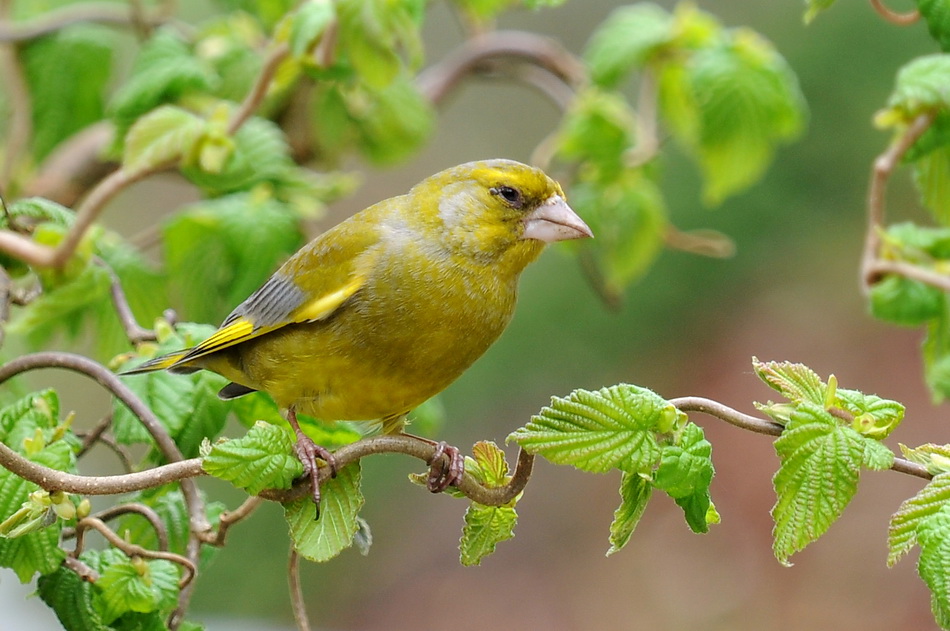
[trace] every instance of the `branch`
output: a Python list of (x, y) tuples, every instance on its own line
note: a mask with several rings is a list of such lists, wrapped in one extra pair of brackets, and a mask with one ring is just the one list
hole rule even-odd
[(887, 181), (908, 150), (929, 128), (935, 117), (935, 112), (927, 112), (918, 116), (887, 150), (876, 158), (873, 164), (868, 195), (868, 222), (861, 268), (862, 287), (866, 293), (879, 277), (875, 270), (877, 263), (885, 212)]
[(134, 345), (147, 341), (156, 341), (157, 337), (155, 331), (140, 326), (135, 318), (127, 299), (119, 278), (111, 267), (104, 261), (97, 257), (94, 262), (108, 271), (110, 278), (110, 293), (116, 313), (122, 325), (128, 340)]
[(152, 15), (133, 15), (127, 7), (111, 2), (86, 2), (48, 11), (40, 17), (15, 23), (7, 21), (0, 22), (0, 42), (25, 42), (60, 30), (74, 24), (92, 22), (104, 24), (123, 26), (143, 25), (153, 27), (169, 22), (171, 18), (163, 12)]
[(203, 538), (203, 542), (217, 547), (221, 547), (225, 545), (226, 536), (230, 526), (250, 516), (263, 502), (263, 498), (256, 496), (249, 496), (235, 511), (227, 511), (221, 514), (217, 531), (213, 536), (209, 533)]
[[(141, 515), (150, 523), (156, 534), (160, 551), (167, 551), (169, 546), (167, 529), (156, 511), (150, 507), (139, 503), (127, 503), (114, 506), (89, 516), (105, 522), (130, 513)], [(65, 540), (78, 536), (75, 528), (64, 528), (61, 535)]]
[(299, 573), (299, 556), (292, 545), (290, 551), (288, 569), (288, 577), (292, 607), (294, 617), (298, 631), (310, 631), (310, 626), (305, 604)]
[[(671, 399), (670, 403), (680, 410), (686, 412), (692, 411), (705, 413), (736, 426), (753, 432), (773, 436), (780, 436), (784, 430), (783, 426), (772, 421), (755, 417), (745, 414), (716, 401), (699, 397), (683, 397)], [(933, 477), (924, 466), (895, 456), (895, 460), (891, 470), (929, 480)]]
[(253, 114), (262, 103), (272, 80), (280, 65), (289, 54), (290, 50), (288, 43), (283, 43), (276, 46), (271, 52), (265, 61), (251, 89), (228, 123), (227, 134), (234, 135), (240, 128)]
[(520, 31), (490, 31), (471, 38), (437, 64), (430, 66), (416, 77), (416, 86), (427, 99), (434, 104), (439, 104), (467, 75), (483, 73), (485, 62), (498, 59), (518, 59), (535, 65), (549, 72), (573, 89), (582, 84), (586, 79), (586, 72), (582, 63), (555, 40), (532, 33)]
[(882, 17), (886, 20), (894, 24), (901, 26), (905, 26), (913, 24), (921, 17), (919, 10), (915, 9), (906, 13), (898, 13), (893, 11), (885, 5), (882, 0), (870, 0), (871, 7)]

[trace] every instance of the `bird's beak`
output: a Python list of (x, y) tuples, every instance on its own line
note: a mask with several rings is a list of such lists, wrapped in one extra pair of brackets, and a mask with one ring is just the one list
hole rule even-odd
[(561, 195), (552, 195), (524, 219), (525, 228), (522, 239), (533, 239), (548, 243), (559, 241), (593, 237), (593, 233), (583, 220), (571, 209)]

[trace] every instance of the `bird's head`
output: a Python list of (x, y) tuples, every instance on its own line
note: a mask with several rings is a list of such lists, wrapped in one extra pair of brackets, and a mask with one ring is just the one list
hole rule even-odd
[(535, 258), (546, 243), (594, 236), (589, 228), (568, 205), (560, 185), (539, 169), (513, 161), (497, 159), (462, 164), (432, 176), (415, 187), (411, 194), (436, 203), (413, 204), (418, 208), (427, 208), (429, 213), (424, 219), (440, 236), (444, 248), (487, 264), (507, 258), (514, 267), (522, 267)]

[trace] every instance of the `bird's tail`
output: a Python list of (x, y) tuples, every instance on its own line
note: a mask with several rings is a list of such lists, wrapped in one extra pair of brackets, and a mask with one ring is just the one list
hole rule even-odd
[(177, 351), (151, 359), (137, 366), (119, 373), (121, 375), (133, 375), (169, 369), (172, 372), (180, 374), (187, 374), (201, 369), (198, 367), (187, 365), (176, 365), (189, 353), (191, 349), (185, 349)]

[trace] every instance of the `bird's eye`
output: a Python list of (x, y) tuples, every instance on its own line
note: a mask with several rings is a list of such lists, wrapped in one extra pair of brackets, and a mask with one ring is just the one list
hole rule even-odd
[(491, 189), (490, 191), (493, 195), (497, 195), (501, 197), (511, 206), (515, 208), (521, 208), (524, 203), (523, 196), (519, 190), (508, 186), (499, 186)]

